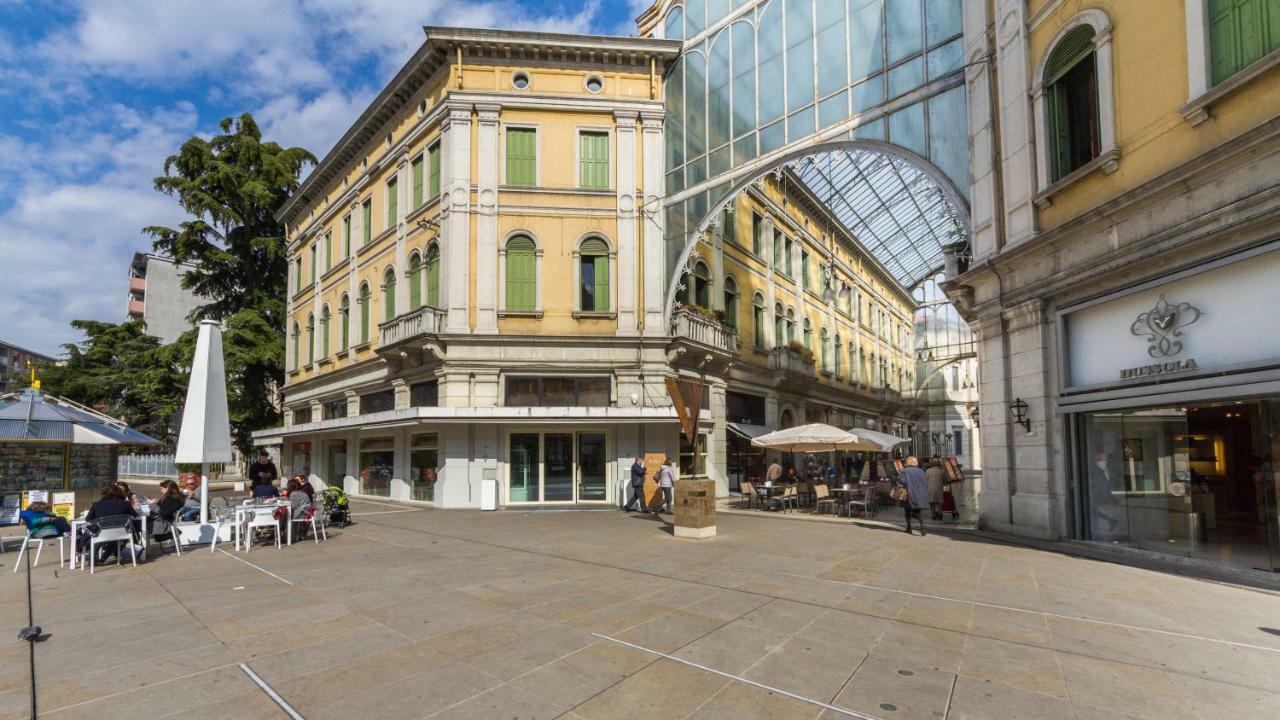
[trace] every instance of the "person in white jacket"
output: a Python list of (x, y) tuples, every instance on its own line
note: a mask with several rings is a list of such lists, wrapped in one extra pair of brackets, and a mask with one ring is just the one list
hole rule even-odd
[(663, 512), (671, 513), (673, 505), (673, 490), (676, 479), (676, 471), (672, 461), (668, 456), (664, 461), (657, 473), (657, 480), (663, 496), (658, 505), (654, 510), (654, 514), (659, 514)]

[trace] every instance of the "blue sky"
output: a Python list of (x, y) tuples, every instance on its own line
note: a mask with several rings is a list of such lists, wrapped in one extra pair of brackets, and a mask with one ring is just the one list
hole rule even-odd
[(125, 313), (128, 263), (134, 252), (151, 250), (142, 226), (177, 223), (183, 215), (173, 200), (154, 191), (151, 184), (166, 158), (191, 134), (210, 135), (221, 118), (251, 111), (269, 138), (286, 145), (302, 145), (321, 157), (423, 40), (422, 24), (624, 34), (634, 34), (633, 20), (650, 0), (109, 0), (46, 1), (0, 0), (0, 253), (5, 280), (0, 285), (0, 339), (48, 354), (62, 354), (61, 345), (80, 339), (67, 323), (74, 318), (121, 321)]

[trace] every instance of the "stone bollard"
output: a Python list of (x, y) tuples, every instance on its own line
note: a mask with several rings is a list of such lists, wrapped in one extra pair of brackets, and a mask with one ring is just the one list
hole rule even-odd
[(674, 536), (684, 538), (702, 539), (714, 537), (716, 533), (715, 506), (715, 482), (709, 479), (682, 479), (675, 484), (674, 497)]

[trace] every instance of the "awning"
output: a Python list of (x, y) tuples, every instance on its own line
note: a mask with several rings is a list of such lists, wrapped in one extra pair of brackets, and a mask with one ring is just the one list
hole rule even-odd
[(738, 423), (728, 422), (726, 425), (729, 431), (746, 440), (750, 440), (771, 432), (771, 430), (768, 426), (743, 423)]

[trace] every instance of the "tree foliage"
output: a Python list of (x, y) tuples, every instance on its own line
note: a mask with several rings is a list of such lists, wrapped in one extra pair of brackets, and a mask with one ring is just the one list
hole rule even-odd
[(235, 118), (225, 118), (220, 124), (221, 133), (210, 138), (192, 137), (164, 162), (164, 174), (155, 180), (156, 189), (175, 198), (192, 217), (175, 228), (152, 226), (143, 229), (154, 239), (154, 249), (195, 267), (184, 275), (183, 286), (204, 300), (191, 319), (212, 319), (223, 323), (229, 406), (235, 443), (245, 453), (251, 449), (251, 432), (280, 423), (274, 397), (284, 382), (284, 338), (288, 260), (288, 249), (283, 228), (273, 216), (297, 188), (304, 166), (317, 162), (311, 152), (263, 141), (260, 129), (249, 113)]

